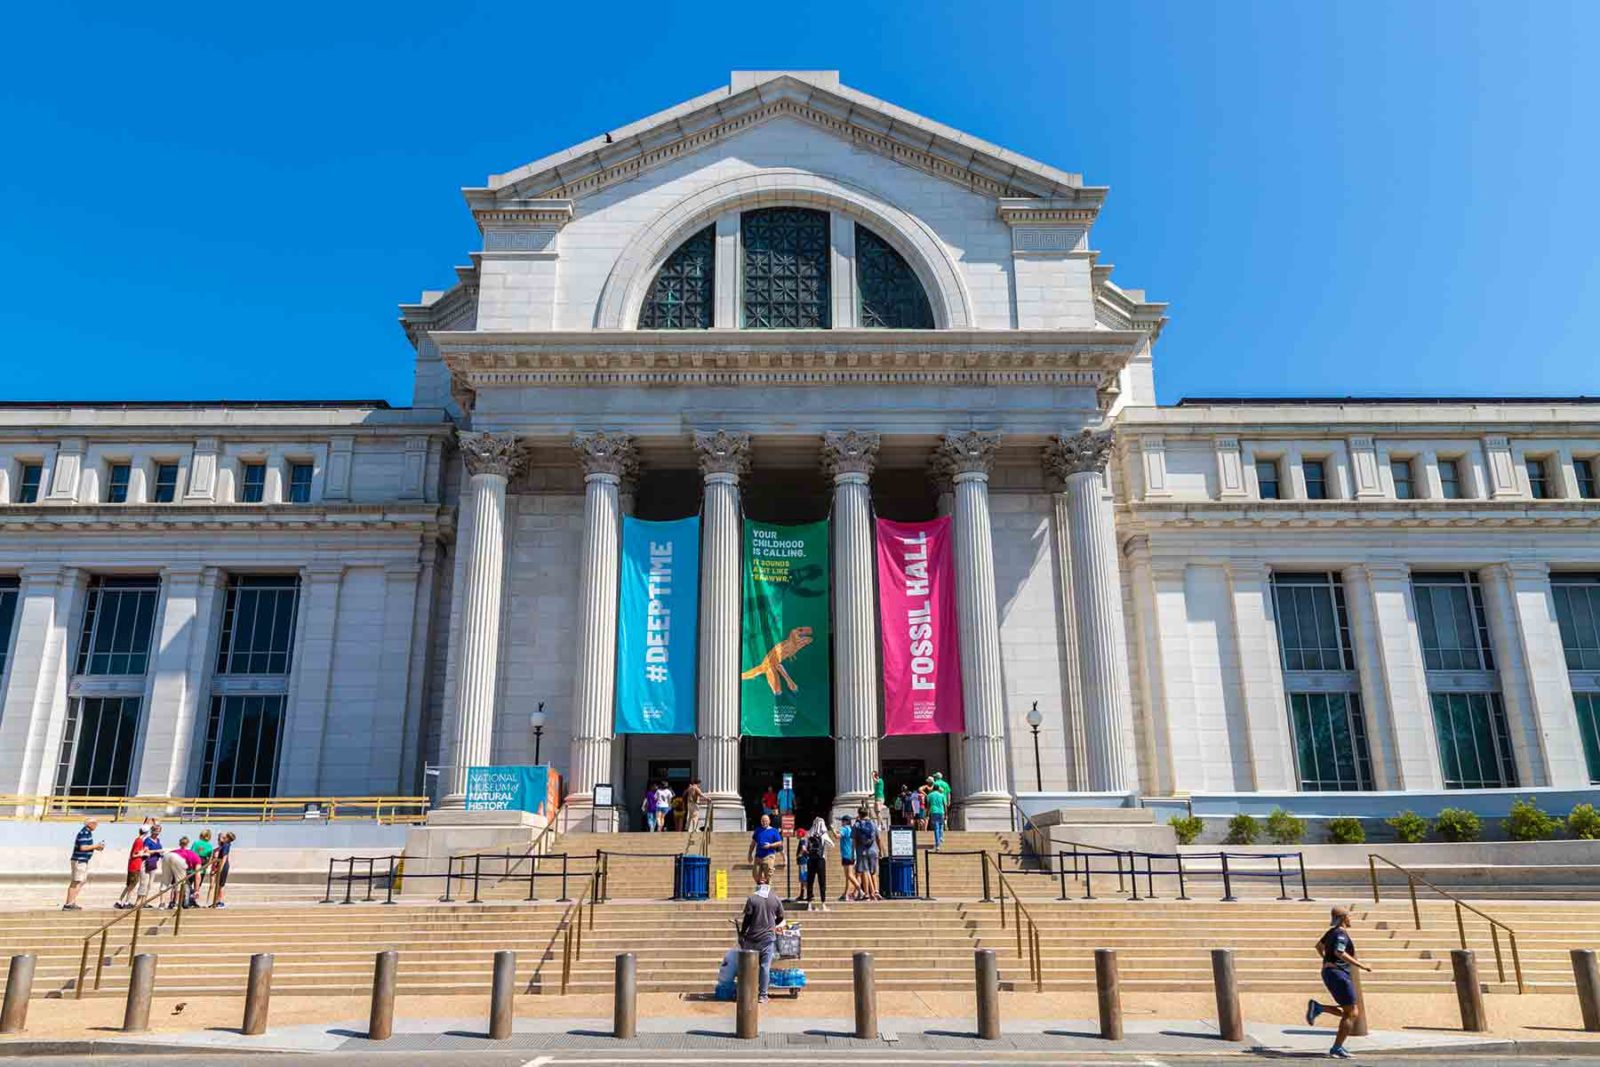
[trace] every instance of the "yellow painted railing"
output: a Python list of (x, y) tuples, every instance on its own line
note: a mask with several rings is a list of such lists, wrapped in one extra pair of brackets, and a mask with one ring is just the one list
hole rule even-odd
[(424, 822), (430, 803), (426, 796), (350, 796), (248, 798), (104, 797), (58, 795), (0, 795), (0, 813), (15, 818), (51, 821), (75, 820), (90, 817), (109, 822), (137, 822), (150, 815), (176, 821), (234, 822), (372, 821), (387, 824)]

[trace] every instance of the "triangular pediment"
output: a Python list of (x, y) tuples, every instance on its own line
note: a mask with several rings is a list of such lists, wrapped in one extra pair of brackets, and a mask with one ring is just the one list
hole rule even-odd
[(1055, 169), (840, 84), (837, 72), (817, 71), (736, 71), (728, 85), (504, 174), (491, 175), (486, 187), (463, 190), (475, 211), (511, 200), (549, 199), (573, 201), (778, 118), (799, 119), (862, 148), (987, 196), (1049, 199), (1099, 207), (1105, 188), (1083, 186), (1081, 175)]

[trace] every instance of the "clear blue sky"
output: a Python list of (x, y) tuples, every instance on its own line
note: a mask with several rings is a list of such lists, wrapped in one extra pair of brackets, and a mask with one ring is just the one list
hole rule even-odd
[(1600, 394), (1600, 276), (1595, 189), (1600, 167), (1600, 3), (1340, 3), (754, 4), (702, 8), (657, 2), (568, 5), (443, 3), (214, 5), (25, 4), (9, 10), (0, 102), (8, 160), (0, 169), (1, 399), (378, 397), (407, 402), (411, 353), (395, 323), (397, 304), (450, 284), (477, 238), (457, 189), (725, 83), (730, 68), (839, 68), (845, 83), (1112, 188), (1093, 240), (1120, 283), (1171, 303), (1171, 323), (1157, 350), (1160, 399), (1223, 394)]

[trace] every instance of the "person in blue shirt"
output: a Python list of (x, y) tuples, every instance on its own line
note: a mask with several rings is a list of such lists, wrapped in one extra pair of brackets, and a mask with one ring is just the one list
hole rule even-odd
[(1335, 906), (1332, 910), (1332, 925), (1321, 937), (1315, 947), (1322, 959), (1321, 979), (1336, 1002), (1335, 1006), (1324, 1005), (1313, 999), (1307, 1003), (1306, 1023), (1311, 1026), (1322, 1013), (1332, 1014), (1340, 1019), (1335, 1040), (1329, 1054), (1336, 1058), (1349, 1058), (1344, 1043), (1360, 1017), (1361, 1007), (1350, 971), (1352, 966), (1368, 972), (1372, 970), (1355, 957), (1355, 946), (1348, 933), (1350, 918), (1348, 909)]
[(70, 879), (63, 910), (82, 910), (76, 901), (88, 879), (90, 862), (94, 854), (105, 847), (104, 842), (95, 843), (94, 834), (98, 820), (91, 818), (86, 820), (76, 835), (70, 859)]
[(839, 837), (840, 861), (845, 882), (844, 891), (839, 898), (840, 902), (859, 899), (860, 895), (859, 886), (854, 870), (855, 858), (855, 847), (852, 823), (852, 819), (848, 814), (840, 817)]
[(860, 889), (861, 899), (881, 900), (878, 884), (879, 849), (878, 828), (868, 809), (864, 807), (858, 811), (858, 817), (853, 826), (856, 859), (855, 870)]
[(760, 817), (758, 829), (753, 833), (749, 850), (749, 859), (751, 863), (754, 880), (757, 885), (770, 883), (772, 874), (782, 857), (783, 852), (782, 835), (780, 831), (772, 827), (770, 817), (764, 814)]

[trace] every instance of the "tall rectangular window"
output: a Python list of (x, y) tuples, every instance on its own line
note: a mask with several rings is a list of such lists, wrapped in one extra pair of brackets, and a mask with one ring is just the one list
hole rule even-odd
[(1396, 498), (1402, 500), (1412, 499), (1416, 496), (1413, 478), (1413, 462), (1409, 459), (1391, 460), (1390, 465)]
[(1519, 784), (1479, 584), (1475, 575), (1458, 572), (1413, 574), (1413, 595), (1446, 788), (1510, 788)]
[(1459, 499), (1463, 498), (1460, 461), (1453, 458), (1437, 460), (1437, 468), (1440, 479), (1442, 496), (1446, 499)]
[(201, 794), (213, 797), (263, 797), (273, 795), (285, 716), (298, 602), (298, 578), (293, 575), (242, 575), (231, 578), (227, 591), (202, 759)]
[(1580, 732), (1590, 780), (1600, 784), (1600, 574), (1583, 574), (1558, 572), (1551, 575), (1552, 591), (1579, 722)]
[(77, 796), (124, 797), (130, 794), (132, 759), (139, 725), (141, 697), (136, 696), (83, 696), (70, 699), (56, 778), (56, 793)]
[(1342, 585), (1336, 575), (1325, 573), (1273, 573), (1272, 592), (1299, 785), (1302, 791), (1370, 790), (1372, 786), (1370, 755), (1359, 693), (1359, 685)]
[(120, 797), (128, 795), (133, 784), (131, 777), (159, 592), (159, 579), (145, 576), (96, 576), (89, 584), (69, 691), (76, 693), (68, 701), (67, 716), (57, 763), (55, 783), (57, 793), (84, 796)]
[(313, 471), (312, 463), (297, 462), (289, 464), (288, 494), (288, 503), (309, 503), (311, 499), (311, 487)]
[(15, 502), (25, 504), (32, 504), (38, 501), (42, 477), (42, 464), (35, 462), (25, 462), (20, 465), (18, 475), (18, 489)]
[(153, 503), (173, 503), (176, 497), (178, 474), (178, 463), (162, 462), (156, 464), (152, 495)]
[(1600, 464), (1600, 460), (1593, 457), (1574, 459), (1574, 469), (1579, 498), (1592, 499), (1600, 498), (1600, 471), (1596, 471)]
[(1328, 498), (1326, 461), (1319, 459), (1307, 459), (1302, 461), (1302, 470), (1306, 487), (1307, 498), (1313, 500), (1323, 500)]
[(13, 576), (0, 576), (0, 679), (3, 679), (8, 656), (11, 645), (11, 637), (19, 595), (19, 580)]
[(242, 463), (239, 492), (239, 501), (245, 503), (258, 503), (263, 502), (266, 471), (266, 463), (258, 462)]
[(1525, 463), (1531, 496), (1535, 499), (1547, 499), (1553, 496), (1552, 489), (1549, 478), (1549, 469), (1547, 461), (1541, 458), (1526, 458)]
[(1256, 459), (1255, 464), (1260, 499), (1281, 499), (1280, 468), (1278, 459)]
[(141, 675), (147, 671), (153, 625), (159, 592), (159, 580), (154, 577), (127, 577), (99, 576), (90, 582), (74, 673), (92, 676), (110, 675), (114, 676)]
[(113, 463), (108, 465), (107, 472), (107, 482), (105, 499), (107, 503), (127, 503), (131, 473), (131, 466), (127, 463)]

